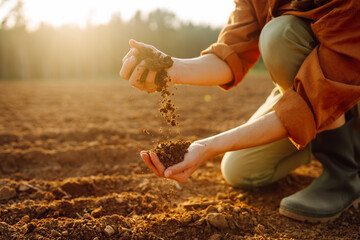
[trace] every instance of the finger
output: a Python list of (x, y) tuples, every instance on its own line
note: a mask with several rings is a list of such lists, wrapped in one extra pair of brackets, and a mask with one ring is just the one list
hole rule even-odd
[(130, 78), (132, 71), (134, 68), (137, 61), (135, 56), (131, 56), (124, 62), (121, 68), (120, 73), (121, 78), (128, 80)]
[(145, 71), (146, 69), (144, 65), (146, 63), (143, 61), (138, 65), (136, 66), (129, 79), (129, 84), (133, 86), (140, 89), (141, 90), (145, 89), (144, 88), (145, 83), (140, 81), (142, 75)]
[(140, 155), (143, 160), (148, 167), (158, 176), (161, 176), (159, 172), (157, 170), (155, 166), (153, 165), (149, 155), (145, 152), (143, 151), (139, 153), (141, 154)]
[(157, 50), (154, 46), (150, 45), (140, 42), (137, 41), (133, 39), (132, 38), (129, 42), (130, 47), (135, 48), (139, 48), (144, 47), (149, 48), (156, 52)]
[(155, 78), (157, 73), (154, 71), (149, 71), (146, 78), (145, 83), (145, 88), (147, 92), (152, 93), (150, 92), (155, 92), (157, 88), (155, 84)]
[(130, 39), (129, 43), (130, 47), (135, 48), (139, 48), (145, 46), (145, 44), (141, 42), (139, 42), (133, 39)]
[(183, 161), (179, 163), (169, 167), (169, 168), (166, 169), (164, 173), (165, 177), (168, 177), (173, 176), (186, 170), (189, 166), (188, 167), (188, 162)]
[(193, 170), (189, 168), (184, 171), (171, 176), (169, 178), (177, 181), (181, 183), (187, 182), (185, 181), (190, 177), (193, 172)]
[(150, 152), (150, 157), (154, 165), (157, 169), (160, 174), (163, 175), (164, 175), (165, 168), (163, 164), (161, 162), (156, 154), (157, 153)]
[(140, 51), (136, 48), (134, 48), (130, 49), (130, 50), (122, 60), (122, 64), (123, 63), (129, 58), (132, 56), (136, 56), (139, 52)]

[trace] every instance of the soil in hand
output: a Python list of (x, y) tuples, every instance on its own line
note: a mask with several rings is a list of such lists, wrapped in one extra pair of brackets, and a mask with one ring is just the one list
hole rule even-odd
[(152, 150), (152, 152), (156, 153), (163, 165), (167, 168), (180, 162), (183, 161), (185, 153), (189, 152), (188, 151), (188, 147), (189, 147), (191, 143), (190, 141), (179, 140), (177, 141), (173, 141), (165, 142), (161, 143)]
[(137, 56), (137, 62), (139, 63), (144, 60), (146, 69), (147, 69), (143, 74), (139, 80), (139, 81), (144, 82), (147, 76), (149, 70), (157, 72), (155, 79), (155, 83), (157, 87), (157, 91), (161, 93), (161, 101), (159, 110), (165, 120), (172, 126), (178, 125), (176, 118), (180, 116), (175, 113), (176, 108), (170, 97), (170, 96), (174, 95), (167, 90), (168, 84), (171, 80), (166, 71), (169, 68), (173, 65), (173, 61), (170, 56), (165, 56), (160, 53), (156, 53), (150, 48), (145, 47), (141, 47)]
[[(144, 60), (146, 69), (157, 72), (155, 80), (155, 84), (157, 85), (157, 91), (160, 92), (167, 88), (167, 84), (170, 80), (166, 71), (166, 69), (170, 68), (173, 64), (173, 59), (172, 61), (171, 56), (167, 56), (163, 55), (160, 53), (156, 53), (150, 48), (145, 47), (141, 47), (140, 49), (139, 47), (139, 53), (137, 56), (137, 62), (139, 63)], [(145, 81), (148, 71), (145, 71), (140, 80), (141, 81)]]

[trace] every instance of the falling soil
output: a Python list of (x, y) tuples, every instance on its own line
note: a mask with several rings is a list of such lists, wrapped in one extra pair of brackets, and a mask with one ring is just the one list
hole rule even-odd
[[(168, 84), (171, 80), (168, 75), (166, 70), (172, 66), (173, 62), (170, 56), (165, 56), (160, 53), (155, 53), (151, 48), (145, 47), (141, 47), (137, 56), (137, 62), (145, 61), (146, 70), (138, 81), (144, 82), (149, 71), (153, 71), (157, 72), (155, 80), (155, 84), (157, 85), (157, 91), (161, 93), (160, 112), (162, 116), (167, 122), (169, 125), (174, 126), (178, 125), (178, 121), (176, 120), (179, 115), (175, 113), (176, 108), (170, 97), (174, 95), (167, 88)], [(187, 150), (187, 149), (191, 143), (190, 141), (184, 141), (175, 141), (165, 142), (159, 143), (153, 151), (157, 154), (160, 160), (166, 168), (182, 161)], [(144, 131), (145, 134), (148, 134), (148, 131)]]
[(189, 152), (188, 151), (188, 147), (190, 146), (191, 142), (192, 141), (177, 140), (179, 141), (172, 141), (161, 143), (155, 147), (152, 151), (152, 152), (156, 153), (163, 165), (167, 168), (180, 162), (183, 161), (185, 153)]
[[(243, 239), (321, 239), (359, 239), (360, 211), (352, 207), (333, 222), (319, 224), (303, 223), (280, 216), (278, 209), (281, 199), (307, 186), (321, 171), (321, 165), (315, 161), (299, 168), (274, 184), (251, 191), (231, 187), (223, 178), (220, 170), (221, 156), (211, 159), (194, 172), (187, 182), (177, 185), (174, 181), (158, 177), (147, 168), (138, 153), (142, 150), (153, 148), (152, 139), (159, 137), (159, 133), (150, 131), (150, 135), (142, 133), (142, 129), (159, 129), (164, 123), (152, 117), (143, 120), (145, 116), (152, 116), (158, 96), (150, 95), (145, 98), (143, 93), (130, 87), (127, 82), (114, 79), (114, 81), (12, 81), (0, 81), (0, 240), (55, 239), (74, 240), (131, 239), (135, 240), (150, 239), (178, 240), (185, 239), (211, 240), (220, 239), (238, 240)], [(247, 76), (242, 86), (226, 92), (213, 87), (201, 87), (179, 86), (174, 99), (181, 105), (181, 133), (178, 137), (174, 132), (171, 138), (193, 140), (204, 138), (237, 126), (246, 121), (263, 102), (273, 87), (269, 76)], [(212, 103), (203, 100), (206, 94), (211, 95)]]
[(165, 120), (172, 126), (178, 125), (176, 118), (180, 116), (175, 113), (176, 108), (170, 97), (174, 94), (169, 92), (167, 88), (168, 84), (171, 80), (167, 73), (167, 69), (168, 69), (173, 65), (173, 61), (170, 56), (166, 56), (160, 53), (155, 53), (151, 48), (145, 47), (141, 47), (137, 56), (137, 63), (144, 61), (147, 70), (143, 73), (139, 81), (144, 82), (149, 71), (153, 71), (157, 72), (155, 79), (155, 83), (157, 87), (157, 91), (161, 93), (161, 101), (159, 110)]

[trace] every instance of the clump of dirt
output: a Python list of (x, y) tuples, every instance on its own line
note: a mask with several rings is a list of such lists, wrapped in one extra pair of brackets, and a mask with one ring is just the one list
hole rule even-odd
[(171, 56), (163, 55), (160, 53), (155, 53), (151, 48), (145, 47), (141, 47), (137, 56), (137, 62), (139, 63), (144, 60), (145, 64), (147, 70), (143, 74), (139, 80), (139, 81), (144, 82), (149, 71), (153, 71), (157, 72), (155, 79), (155, 83), (157, 87), (157, 91), (161, 93), (161, 97), (162, 99), (160, 103), (160, 108), (159, 110), (165, 120), (172, 126), (178, 125), (176, 118), (180, 116), (175, 113), (176, 108), (169, 96), (175, 95), (167, 90), (168, 84), (171, 80), (166, 71), (169, 68), (173, 65), (173, 61), (171, 58)]
[(165, 142), (161, 143), (155, 147), (152, 151), (152, 152), (156, 153), (163, 165), (167, 168), (180, 162), (183, 161), (185, 153), (189, 152), (188, 151), (188, 147), (190, 146), (191, 142), (192, 141), (177, 140), (179, 141), (173, 141)]

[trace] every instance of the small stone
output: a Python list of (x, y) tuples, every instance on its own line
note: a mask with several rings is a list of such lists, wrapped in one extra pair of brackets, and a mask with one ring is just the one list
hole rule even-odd
[(245, 200), (246, 196), (247, 198), (248, 193), (247, 192), (243, 193), (237, 194), (239, 195), (235, 198), (241, 201)]
[(102, 216), (102, 211), (103, 213), (102, 208), (103, 207), (101, 207), (94, 209), (91, 213), (92, 217), (97, 218), (101, 216)]
[(7, 186), (6, 186), (0, 189), (0, 201), (4, 200), (8, 200), (12, 198), (16, 197), (17, 194), (15, 189), (13, 188), (11, 188)]
[(217, 200), (221, 200), (228, 199), (227, 195), (223, 193), (218, 193), (216, 197)]
[(226, 219), (225, 216), (219, 213), (209, 213), (206, 218), (209, 224), (215, 227), (220, 229), (224, 229), (228, 227), (228, 224)]
[(92, 218), (90, 214), (88, 213), (84, 214), (83, 217), (84, 219), (88, 219), (91, 220)]
[(215, 234), (211, 236), (210, 236), (209, 240), (221, 240), (221, 235), (219, 234)]
[(215, 206), (211, 205), (206, 209), (206, 212), (207, 214), (212, 213), (217, 213), (218, 210)]
[(57, 208), (55, 204), (54, 203), (50, 203), (52, 204), (48, 205), (49, 209), (55, 211)]
[(241, 209), (240, 207), (234, 207), (234, 212), (238, 213), (242, 210)]
[(62, 232), (61, 235), (66, 236), (68, 236), (68, 231), (66, 230)]
[(44, 199), (50, 201), (56, 198), (54, 196), (52, 193), (47, 192), (44, 197)]
[(22, 217), (21, 220), (22, 222), (26, 223), (30, 222), (30, 217), (27, 215), (26, 215)]
[(199, 220), (201, 218), (199, 214), (195, 213), (193, 213), (192, 216), (192, 220), (195, 221)]
[(202, 218), (198, 220), (195, 224), (195, 225), (200, 226), (204, 224), (205, 220), (205, 219)]
[(126, 238), (126, 239), (130, 236), (131, 230), (123, 227), (121, 225), (118, 229), (118, 230), (122, 237)]
[(19, 191), (24, 192), (22, 191), (26, 191), (30, 189), (30, 187), (26, 186), (28, 185), (22, 184), (19, 186)]
[(54, 237), (58, 237), (62, 235), (57, 231), (53, 229), (52, 231), (51, 229), (51, 236)]
[(266, 231), (265, 227), (261, 224), (258, 224), (257, 227), (260, 231), (264, 233)]
[(107, 235), (110, 236), (114, 234), (115, 232), (115, 230), (109, 225), (107, 225), (104, 230)]
[(40, 215), (46, 212), (47, 208), (43, 206), (40, 206), (36, 208), (36, 212), (39, 216)]
[(100, 238), (97, 237), (93, 238), (93, 240), (100, 240), (98, 239)]
[(192, 222), (192, 216), (190, 215), (188, 215), (183, 218), (183, 223), (188, 224)]

